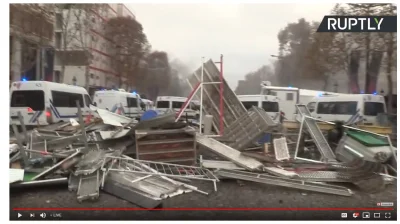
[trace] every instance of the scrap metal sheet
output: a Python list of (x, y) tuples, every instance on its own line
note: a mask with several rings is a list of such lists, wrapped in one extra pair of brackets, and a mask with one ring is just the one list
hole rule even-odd
[(81, 175), (80, 179), (77, 193), (77, 197), (78, 201), (82, 201), (84, 200), (91, 199), (93, 200), (98, 198), (99, 197), (100, 177), (100, 172), (98, 169), (97, 172), (87, 175)]
[(129, 134), (132, 130), (130, 129), (122, 129), (124, 130), (112, 131), (99, 131), (99, 133), (101, 137), (103, 140), (108, 139), (116, 139), (124, 137)]
[(103, 191), (127, 201), (128, 201), (143, 208), (155, 208), (159, 206), (162, 202), (162, 200), (160, 200), (137, 190), (133, 188), (128, 185), (126, 185), (119, 183), (112, 179), (108, 178), (105, 183), (103, 189)]
[(243, 180), (272, 185), (280, 186), (284, 187), (293, 188), (318, 192), (346, 196), (350, 196), (354, 193), (349, 189), (344, 187), (338, 186), (319, 183), (307, 182), (300, 180), (272, 176), (270, 175), (241, 171), (233, 170), (219, 170), (215, 172), (218, 176)]
[(266, 112), (261, 108), (253, 106), (247, 113), (243, 115), (234, 122), (229, 128), (225, 129), (224, 136), (225, 138), (229, 139), (228, 145), (233, 148), (239, 150), (243, 150), (251, 146), (264, 135), (268, 131), (278, 126)]
[(120, 126), (118, 127), (124, 126), (121, 124), (124, 124), (132, 122), (132, 119), (106, 110), (97, 108), (94, 110), (96, 110), (100, 117), (103, 121), (104, 124), (107, 124), (115, 126)]
[(288, 148), (286, 140), (286, 138), (284, 137), (280, 138), (278, 138), (273, 140), (274, 146), (275, 156), (278, 161), (286, 160), (290, 159), (289, 151)]
[(146, 174), (132, 173), (124, 172), (120, 172), (110, 171), (107, 177), (123, 185), (128, 186), (146, 194), (147, 195), (151, 195), (152, 199), (157, 199), (159, 200), (175, 196), (181, 194), (191, 192), (192, 190), (185, 188), (180, 185), (174, 184), (159, 177), (155, 175), (153, 176)]
[(10, 184), (13, 183), (20, 181), (23, 181), (24, 177), (24, 169), (9, 169), (9, 178)]
[(203, 167), (209, 169), (220, 169), (237, 170), (245, 170), (245, 169), (241, 167), (230, 161), (226, 161), (208, 160), (201, 160), (201, 167)]
[(224, 157), (229, 160), (241, 167), (242, 167), (248, 170), (256, 170), (262, 167), (264, 165), (263, 164), (256, 160), (252, 158), (243, 155), (242, 156), (240, 151), (234, 149), (214, 139), (201, 135), (197, 135), (196, 137), (197, 143), (207, 148), (217, 154)]
[(288, 171), (280, 168), (274, 167), (264, 167), (264, 171), (268, 172), (269, 173), (277, 176), (293, 178), (293, 177), (297, 177), (300, 176), (296, 173), (292, 171)]

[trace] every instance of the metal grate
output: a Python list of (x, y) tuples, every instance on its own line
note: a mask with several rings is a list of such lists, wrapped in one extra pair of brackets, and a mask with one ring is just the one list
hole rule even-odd
[[(305, 105), (296, 105), (296, 107), (304, 121), (304, 123), (306, 126), (308, 130), (316, 145), (323, 157), (331, 161), (336, 161), (336, 157), (333, 152), (318, 126), (315, 120), (312, 119), (309, 111)], [(303, 130), (300, 130), (300, 134), (301, 132)]]
[(229, 128), (225, 129), (225, 133), (224, 135), (230, 142), (226, 144), (233, 148), (238, 150), (242, 150), (246, 148), (251, 146), (254, 142), (260, 139), (265, 133), (273, 128), (275, 128), (278, 124), (274, 122), (268, 114), (261, 108), (253, 106), (248, 112), (237, 119)]
[(285, 160), (291, 159), (290, 158), (288, 147), (287, 145), (286, 138), (284, 137), (276, 139), (273, 140), (275, 154), (275, 158), (280, 161)]
[(219, 180), (214, 174), (207, 169), (200, 168), (198, 167), (181, 165), (166, 163), (149, 161), (133, 159), (128, 157), (121, 157), (107, 156), (105, 157), (111, 159), (111, 164), (104, 162), (102, 166), (102, 170), (106, 172), (112, 171), (137, 173), (151, 175), (156, 175), (169, 177), (174, 178), (178, 178), (199, 180), (212, 181), (216, 191), (216, 184)]

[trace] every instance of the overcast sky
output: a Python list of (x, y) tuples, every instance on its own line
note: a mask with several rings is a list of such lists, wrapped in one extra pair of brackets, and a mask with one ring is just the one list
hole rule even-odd
[(201, 66), (201, 57), (211, 58), (215, 61), (219, 61), (219, 55), (224, 53), (224, 71), (225, 77), (233, 90), (236, 86), (238, 80), (243, 79), (246, 73), (256, 70), (263, 65), (271, 63), (274, 59), (269, 56), (278, 53), (278, 44), (277, 35), (280, 29), (284, 28), (288, 22), (294, 22), (303, 17), (307, 20), (321, 21), (324, 15), (328, 14), (333, 7), (334, 3), (327, 3), (313, 4), (309, 3), (295, 4), (282, 3), (256, 4), (137, 4), (126, 4), (137, 17), (138, 21), (142, 23), (145, 32), (154, 50), (162, 50), (168, 52), (171, 59), (177, 58), (193, 70)]

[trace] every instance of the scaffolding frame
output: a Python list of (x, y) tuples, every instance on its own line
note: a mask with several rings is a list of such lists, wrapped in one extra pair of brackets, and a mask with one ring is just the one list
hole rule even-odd
[(220, 57), (220, 61), (213, 63), (221, 65), (220, 66), (220, 71), (219, 75), (220, 81), (218, 82), (204, 82), (204, 57), (202, 57), (201, 77), (201, 81), (195, 86), (189, 95), (189, 96), (185, 102), (180, 109), (178, 113), (175, 121), (178, 121), (191, 102), (198, 91), (200, 90), (200, 113), (199, 122), (200, 124), (199, 133), (202, 134), (203, 112), (203, 99), (204, 85), (212, 85), (219, 84), (219, 99), (220, 97), (219, 106), (219, 135), (207, 135), (210, 137), (219, 137), (223, 136), (224, 132), (224, 128), (223, 113), (224, 115), (223, 94), (224, 87), (223, 78), (223, 56), (221, 53)]

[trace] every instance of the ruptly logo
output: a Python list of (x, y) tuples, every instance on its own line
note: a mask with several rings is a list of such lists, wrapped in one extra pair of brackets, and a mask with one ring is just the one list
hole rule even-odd
[(317, 32), (397, 32), (397, 16), (324, 16), (323, 20), (317, 30)]

